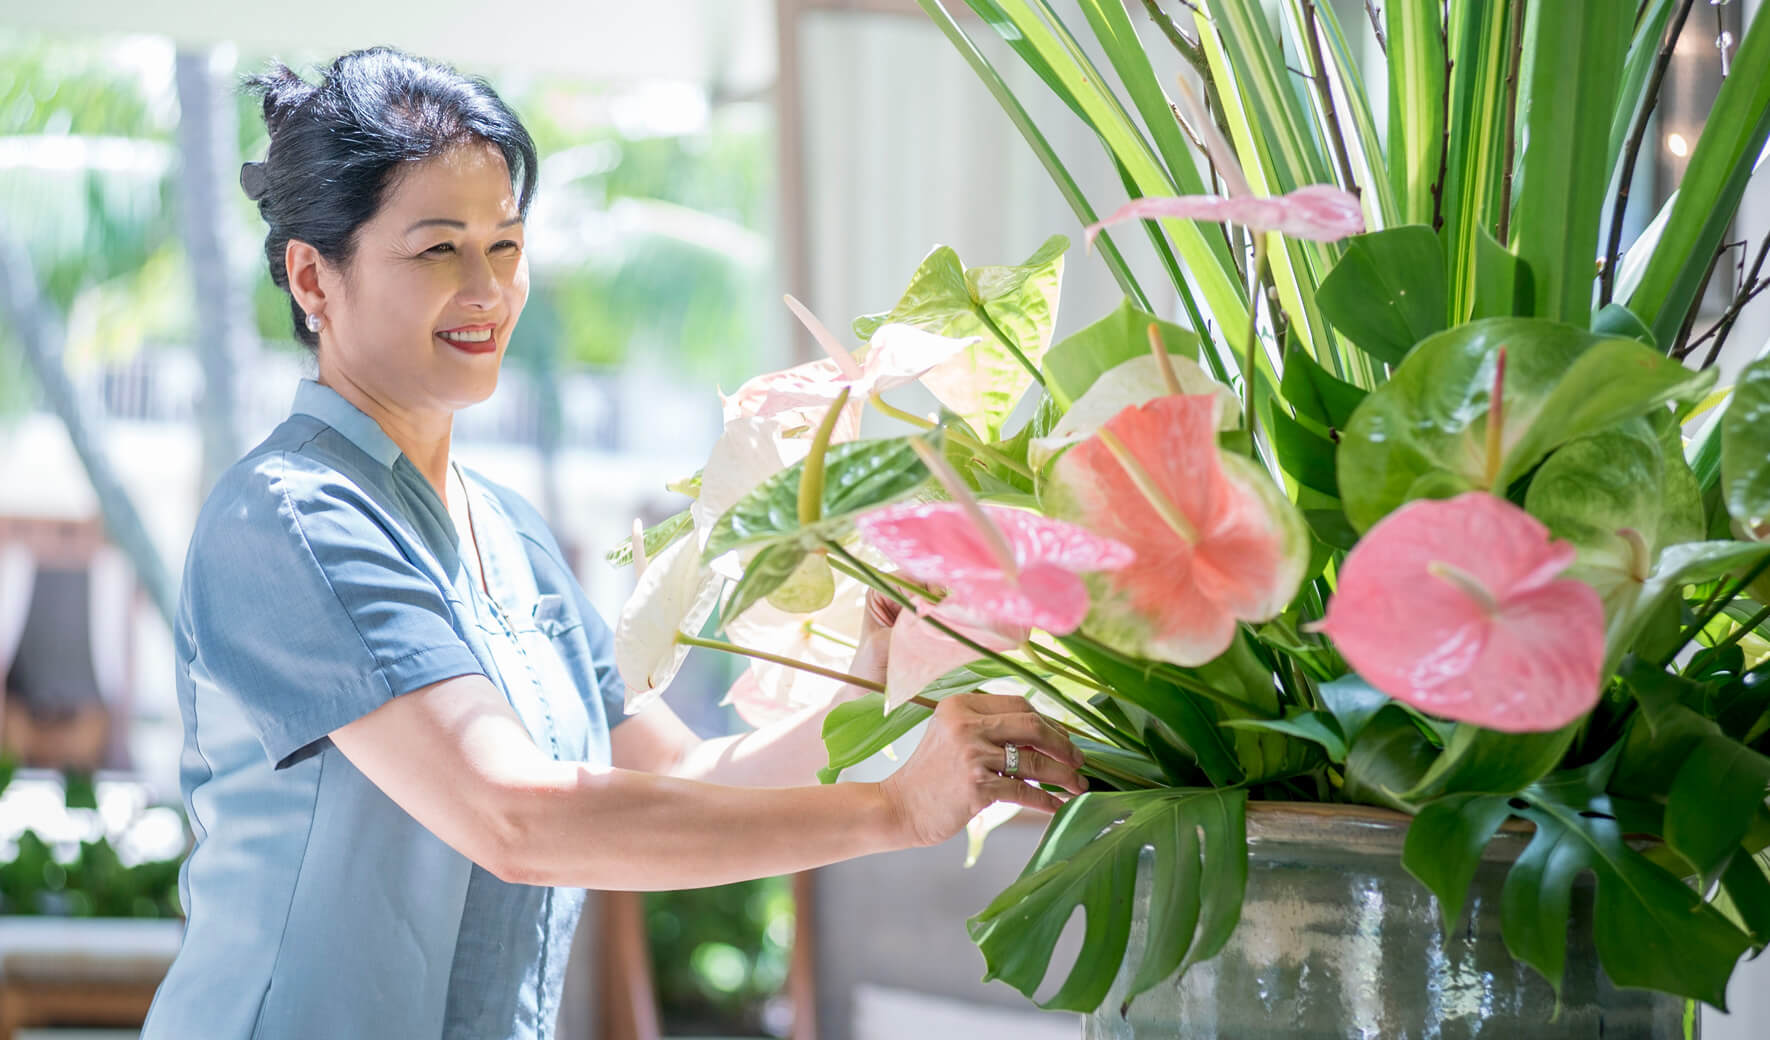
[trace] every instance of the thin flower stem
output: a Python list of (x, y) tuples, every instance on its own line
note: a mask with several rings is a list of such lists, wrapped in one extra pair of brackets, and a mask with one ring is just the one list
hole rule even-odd
[[(937, 603), (943, 597), (926, 587), (890, 572), (876, 571), (875, 574), (932, 603)], [(864, 583), (868, 582), (868, 576), (840, 559), (832, 558), (827, 562), (835, 569)]]
[(1083, 673), (1078, 665), (1061, 654), (1029, 640), (1022, 644), (1022, 650), (1054, 671), (1073, 681), (1103, 693), (1111, 693), (1111, 689), (1102, 684), (1098, 679)]
[(1770, 566), (1770, 555), (1751, 567), (1724, 595), (1712, 598), (1710, 603), (1680, 635), (1674, 644), (1674, 650), (1657, 662), (1662, 669), (1675, 657), (1677, 652), (1694, 639), (1737, 597)]
[(1502, 166), (1502, 183), (1495, 239), (1500, 246), (1507, 247), (1509, 234), (1510, 202), (1513, 190), (1516, 135), (1517, 98), (1524, 29), (1525, 0), (1513, 0), (1512, 20), (1509, 39), (1510, 57), (1506, 81), (1504, 139)]
[(770, 662), (846, 683), (875, 692), (883, 693), (885, 688), (882, 683), (834, 670), (821, 667), (780, 655), (719, 640), (707, 639), (678, 632), (676, 640), (679, 644), (710, 649)]
[[(1141, 747), (1140, 742), (1119, 730), (1095, 710), (1073, 700), (1045, 679), (1029, 669), (1021, 662), (988, 648), (959, 632), (935, 617), (924, 615), (924, 619), (939, 631), (985, 658), (1001, 664), (1030, 685), (1051, 697), (1065, 708), (1094, 727), (1099, 734), (1124, 748), (1132, 749)], [(833, 540), (826, 540), (826, 547), (861, 573), (868, 584), (896, 600), (905, 608), (915, 609), (908, 597), (889, 586), (884, 578), (874, 569), (850, 554)]]
[(1256, 454), (1256, 386), (1258, 338), (1257, 319), (1259, 298), (1262, 294), (1257, 290), (1265, 275), (1268, 263), (1264, 232), (1255, 231), (1253, 235), (1254, 241), (1254, 272), (1252, 282), (1254, 288), (1250, 295), (1247, 334), (1244, 355), (1243, 387), (1245, 399), (1245, 425), (1249, 436), (1250, 454)]
[[(1013, 356), (1028, 372), (1039, 386), (1051, 392), (1039, 370), (1004, 331), (993, 320), (982, 305), (978, 304), (971, 309), (991, 333)], [(1070, 402), (1060, 399), (1058, 403), (1067, 407)]]
[(934, 421), (895, 407), (886, 402), (880, 393), (876, 391), (870, 395), (869, 400), (880, 413), (892, 418), (902, 421), (925, 431), (934, 429), (939, 425)]
[(1715, 645), (1712, 649), (1719, 650), (1725, 649), (1739, 642), (1746, 636), (1753, 632), (1766, 621), (1770, 619), (1770, 606), (1766, 606), (1740, 625), (1724, 639)]
[[(986, 456), (992, 461), (1030, 479), (1035, 477), (1030, 468), (1007, 455), (957, 429), (946, 427), (946, 436), (977, 455)], [(890, 405), (878, 392), (874, 392), (869, 399), (876, 409), (886, 416), (900, 420), (923, 430), (932, 430), (938, 427), (938, 423)]]
[(1263, 719), (1273, 719), (1279, 716), (1234, 696), (1214, 689), (1167, 662), (1139, 659), (1082, 634), (1078, 631), (1064, 638), (1078, 643), (1097, 653), (1110, 657), (1119, 663), (1142, 670), (1146, 675), (1156, 675), (1180, 688), (1239, 713)]

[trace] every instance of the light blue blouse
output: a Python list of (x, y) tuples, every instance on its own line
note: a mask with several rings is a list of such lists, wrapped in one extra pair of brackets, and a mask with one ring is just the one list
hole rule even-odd
[(611, 629), (592, 607), (543, 521), (519, 495), (461, 467), (489, 596), (457, 553), (457, 531), (436, 491), (372, 419), (326, 385), (303, 379), (290, 416), (219, 480), (200, 512), (186, 560), (176, 625), (177, 689), (184, 730), (180, 786), (197, 841), (179, 876), (187, 922), (183, 944), (147, 1015), (143, 1040), (541, 1039), (553, 1036), (566, 961), (584, 897), (582, 890), (506, 884), (444, 844), (372, 785), (333, 745), (326, 734), (403, 693), (450, 677), (482, 672), (504, 691), (539, 747), (556, 760), (609, 762), (608, 728), (622, 719), (623, 686), (614, 667)]

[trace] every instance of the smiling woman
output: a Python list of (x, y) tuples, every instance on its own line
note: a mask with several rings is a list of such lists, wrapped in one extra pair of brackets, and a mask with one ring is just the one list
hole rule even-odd
[[(514, 492), (449, 459), (454, 412), (489, 397), (530, 286), (522, 226), (535, 185), (535, 149), (518, 119), (483, 82), (384, 47), (339, 57), (316, 88), (283, 66), (247, 84), (262, 94), (271, 143), (266, 161), (242, 169), (242, 185), (270, 226), (265, 255), (319, 374), (299, 384), (290, 417), (217, 480), (192, 532), (176, 618), (183, 796), (197, 841), (179, 879), (187, 933), (144, 1026), (145, 1039), (330, 1037), (548, 1038), (552, 1033), (584, 888), (683, 889), (797, 871), (859, 854), (943, 840), (997, 799), (1054, 811), (1060, 800), (1026, 780), (1081, 790), (1074, 747), (1020, 698), (965, 694), (944, 700), (921, 747), (884, 783), (815, 785), (826, 710), (883, 684), (888, 620), (874, 617), (831, 697), (743, 735), (700, 742), (662, 701), (628, 717), (610, 629), (591, 605), (538, 512)], [(1022, 748), (1010, 776), (999, 775), (1008, 743)]]

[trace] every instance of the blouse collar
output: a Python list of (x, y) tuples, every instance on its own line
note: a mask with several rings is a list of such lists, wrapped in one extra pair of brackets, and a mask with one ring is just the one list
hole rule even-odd
[(292, 409), (293, 413), (309, 415), (330, 426), (383, 466), (391, 468), (403, 452), (375, 420), (334, 390), (311, 378), (303, 377), (297, 389)]

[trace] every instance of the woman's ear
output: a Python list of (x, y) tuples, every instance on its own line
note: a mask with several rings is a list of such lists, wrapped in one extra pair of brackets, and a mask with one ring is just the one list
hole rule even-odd
[(323, 311), (327, 299), (320, 275), (324, 260), (313, 246), (300, 240), (291, 238), (285, 246), (285, 263), (291, 295), (304, 312), (311, 314)]

